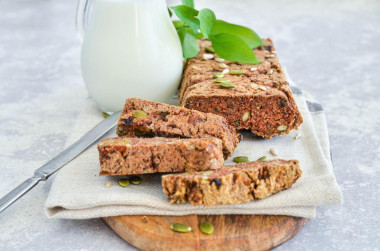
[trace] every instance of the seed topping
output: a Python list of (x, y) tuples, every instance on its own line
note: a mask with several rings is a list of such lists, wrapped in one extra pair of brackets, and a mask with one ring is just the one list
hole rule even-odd
[(214, 55), (212, 54), (208, 54), (206, 53), (202, 55), (203, 59), (206, 60), (210, 60), (214, 58)]
[(237, 87), (233, 84), (229, 82), (222, 82), (224, 83), (219, 83), (219, 85), (221, 88), (230, 89)]
[(245, 71), (241, 70), (232, 70), (228, 73), (232, 75), (239, 75), (244, 74)]
[(213, 77), (215, 79), (219, 78), (223, 78), (224, 76), (225, 75), (221, 72), (218, 72), (214, 74)]
[(219, 66), (221, 68), (228, 68), (228, 66), (224, 63), (220, 63)]

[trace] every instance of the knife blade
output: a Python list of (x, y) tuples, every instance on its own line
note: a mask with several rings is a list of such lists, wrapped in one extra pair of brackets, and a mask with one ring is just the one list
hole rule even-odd
[(34, 187), (41, 181), (45, 181), (52, 175), (94, 143), (101, 137), (115, 126), (117, 122), (121, 112), (116, 112), (101, 122), (92, 129), (81, 138), (74, 143), (45, 164), (39, 168), (34, 172), (34, 176), (26, 180), (10, 192), (0, 199), (0, 213), (4, 211), (8, 207), (24, 195)]

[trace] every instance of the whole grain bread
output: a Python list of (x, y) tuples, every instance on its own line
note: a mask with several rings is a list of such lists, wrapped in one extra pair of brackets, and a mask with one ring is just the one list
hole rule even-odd
[(201, 205), (210, 206), (245, 203), (254, 200), (267, 198), (269, 196), (289, 188), (301, 177), (302, 172), (298, 160), (287, 160), (275, 159), (277, 160), (251, 162), (227, 166), (217, 170), (201, 172), (162, 175), (162, 183), (164, 194), (168, 195), (168, 201), (171, 203), (183, 203), (188, 202), (194, 205)]
[(99, 157), (101, 169), (100, 175), (122, 175), (139, 174), (165, 172), (200, 171), (217, 169), (222, 167), (224, 162), (222, 150), (222, 144), (220, 140), (216, 138), (201, 138), (189, 139), (167, 138), (138, 138), (116, 137), (102, 140), (98, 145)]
[(193, 138), (212, 137), (218, 138), (222, 141), (224, 157), (227, 158), (231, 155), (239, 143), (241, 136), (236, 131), (234, 127), (230, 126), (224, 117), (210, 113), (206, 113), (177, 106), (160, 103), (134, 98), (126, 99), (125, 105), (120, 117), (117, 127), (117, 134), (120, 136), (155, 137), (153, 136), (168, 137)]
[[(186, 64), (179, 92), (180, 100), (181, 105), (188, 108), (210, 113), (214, 113), (225, 117), (232, 126), (239, 130), (245, 129), (251, 131), (257, 135), (266, 138), (289, 133), (291, 129), (296, 129), (303, 121), (302, 117), (298, 109), (284, 73), (281, 67), (272, 42), (270, 39), (265, 39), (265, 45), (254, 50), (256, 55), (262, 62), (258, 65), (254, 65), (242, 64), (230, 61), (220, 62), (220, 60), (216, 61), (217, 55), (214, 53), (214, 59), (208, 60), (202, 60), (202, 54), (207, 53), (204, 49), (212, 44), (206, 40), (200, 40), (201, 51), (196, 58), (189, 59)], [(219, 84), (215, 83), (214, 74), (222, 72), (227, 69), (231, 72), (224, 74), (224, 78), (232, 83), (237, 87), (228, 89), (219, 86)], [(244, 72), (236, 75), (229, 74), (235, 70)]]

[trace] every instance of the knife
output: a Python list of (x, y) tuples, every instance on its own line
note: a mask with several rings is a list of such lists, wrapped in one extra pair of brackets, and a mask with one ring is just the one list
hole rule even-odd
[(120, 116), (121, 112), (117, 112), (104, 120), (96, 126), (81, 138), (74, 143), (45, 164), (39, 168), (34, 172), (34, 176), (26, 180), (10, 192), (0, 199), (0, 213), (29, 191), (34, 187), (41, 181), (45, 181), (53, 174), (81, 153), (90, 146), (102, 136), (113, 128), (116, 124)]

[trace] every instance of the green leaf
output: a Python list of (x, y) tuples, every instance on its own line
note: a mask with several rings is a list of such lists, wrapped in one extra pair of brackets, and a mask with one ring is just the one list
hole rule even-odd
[(178, 17), (181, 20), (191, 27), (193, 30), (194, 34), (197, 34), (200, 27), (199, 20), (195, 17), (197, 16), (199, 12), (196, 10), (190, 7), (183, 5), (178, 5), (180, 6), (176, 6), (172, 7), (172, 9)]
[(173, 23), (175, 27), (176, 28), (182, 27), (187, 25), (182, 21), (176, 20), (175, 21), (174, 19)]
[(182, 4), (192, 8), (194, 8), (194, 1), (192, 0), (182, 0)]
[(264, 44), (264, 43), (258, 35), (252, 30), (246, 27), (229, 23), (221, 20), (216, 20), (212, 29), (210, 33), (214, 35), (222, 33), (226, 33), (234, 35), (246, 42), (250, 48), (256, 48)]
[(182, 46), (183, 56), (186, 59), (195, 57), (199, 52), (200, 50), (198, 43), (195, 37), (191, 34), (187, 32), (185, 27), (178, 27), (177, 30), (181, 43)]
[(222, 58), (232, 61), (235, 61), (243, 63), (252, 64), (258, 64), (261, 62), (257, 58), (253, 51), (247, 44), (244, 40), (235, 35), (224, 33), (220, 33), (215, 35), (210, 35), (210, 39), (213, 47), (217, 55)]
[(168, 8), (169, 16), (172, 17), (172, 13), (170, 9), (171, 8)]
[(209, 9), (205, 8), (206, 9), (202, 9), (196, 17), (199, 20), (200, 24), (200, 29), (204, 37), (208, 38), (210, 32), (216, 20), (216, 17), (213, 11)]

